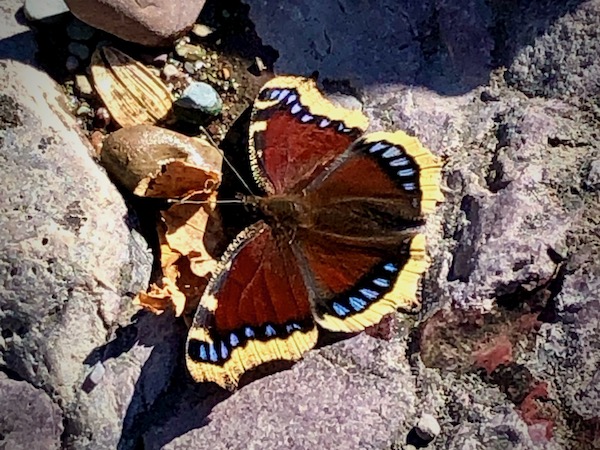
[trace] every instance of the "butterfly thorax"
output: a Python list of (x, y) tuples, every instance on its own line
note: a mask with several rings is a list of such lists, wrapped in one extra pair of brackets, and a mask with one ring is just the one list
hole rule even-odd
[(256, 197), (249, 199), (249, 203), (254, 204), (266, 223), (274, 230), (276, 235), (284, 236), (292, 240), (299, 228), (308, 226), (310, 221), (308, 210), (308, 206), (301, 196), (297, 195), (273, 195), (266, 197)]

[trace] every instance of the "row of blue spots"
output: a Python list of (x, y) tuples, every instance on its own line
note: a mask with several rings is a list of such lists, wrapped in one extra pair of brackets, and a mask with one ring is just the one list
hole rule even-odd
[[(264, 100), (274, 100), (289, 107), (289, 110), (292, 115), (297, 115), (302, 123), (315, 122), (321, 128), (325, 128), (332, 124), (332, 121), (325, 118), (317, 118), (309, 113), (298, 100), (298, 96), (296, 92), (288, 89), (275, 89), (271, 90), (261, 91), (260, 98)], [(344, 133), (349, 133), (353, 130), (345, 126), (343, 122), (337, 122), (337, 131)]]
[[(367, 287), (362, 287), (348, 296), (347, 302), (335, 301), (332, 304), (332, 308), (336, 315), (340, 317), (345, 317), (351, 313), (355, 313), (360, 312), (367, 308), (370, 304), (379, 299), (386, 292), (388, 292), (391, 285), (391, 280), (381, 275), (369, 282), (373, 284), (373, 288)], [(399, 269), (395, 263), (387, 263), (383, 265), (383, 270), (389, 273), (391, 278)]]
[[(241, 342), (239, 335), (244, 337), (240, 338), (245, 341), (256, 338), (257, 329), (247, 326), (243, 328), (242, 333), (231, 332), (228, 340), (229, 344), (228, 346), (225, 340), (211, 343), (195, 341), (197, 350), (197, 355), (192, 355), (203, 361), (217, 362), (226, 360), (230, 355), (230, 350), (240, 346)], [(262, 336), (268, 338), (274, 337), (278, 334), (275, 326), (268, 324), (262, 329)], [(294, 332), (302, 330), (301, 324), (292, 322), (285, 325), (285, 335), (289, 335)]]
[(373, 154), (378, 153), (394, 171), (396, 167), (404, 167), (396, 172), (396, 175), (401, 178), (400, 182), (405, 190), (412, 191), (416, 189), (416, 184), (412, 180), (417, 174), (418, 169), (405, 154), (404, 149), (392, 145), (386, 142), (383, 141), (375, 143), (368, 148), (369, 153)]

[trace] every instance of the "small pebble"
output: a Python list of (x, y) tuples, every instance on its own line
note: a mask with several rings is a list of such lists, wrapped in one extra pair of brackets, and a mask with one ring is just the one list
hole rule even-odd
[(78, 42), (71, 42), (68, 46), (68, 51), (82, 61), (86, 61), (90, 55), (90, 50), (88, 46), (82, 43)]
[(77, 109), (76, 114), (78, 116), (86, 116), (91, 115), (92, 111), (91, 107), (90, 106), (86, 104), (83, 104)]
[(79, 62), (78, 58), (72, 55), (71, 55), (67, 57), (65, 64), (66, 70), (70, 72), (73, 72), (77, 70), (79, 66)]
[(224, 80), (228, 80), (231, 76), (230, 70), (227, 68), (223, 68), (221, 72), (222, 77)]
[(167, 64), (163, 67), (162, 71), (163, 77), (167, 80), (169, 80), (179, 75), (179, 69), (175, 66), (171, 64)]
[(585, 181), (585, 185), (593, 190), (600, 190), (600, 160), (596, 160), (591, 163), (589, 172), (587, 177)]
[(436, 418), (432, 414), (423, 413), (415, 427), (415, 431), (418, 436), (425, 441), (428, 442), (432, 441), (434, 438), (440, 434), (441, 430), (440, 426)]
[(97, 362), (93, 367), (91, 371), (87, 377), (87, 381), (93, 385), (95, 386), (99, 384), (104, 375), (106, 371), (105, 367), (103, 366), (102, 362)]
[(196, 71), (196, 69), (195, 64), (189, 61), (186, 61), (183, 66), (185, 71), (190, 74), (194, 74)]
[(99, 128), (103, 128), (107, 127), (110, 123), (111, 119), (110, 113), (106, 107), (100, 107), (96, 110), (94, 120), (94, 125)]
[(93, 92), (93, 88), (87, 76), (82, 74), (75, 75), (75, 86), (77, 91), (80, 96), (84, 97), (88, 97), (92, 96)]
[(165, 65), (167, 62), (168, 58), (168, 54), (164, 53), (159, 55), (158, 55), (152, 59), (152, 63), (157, 66), (161, 67)]
[(67, 25), (66, 31), (70, 39), (78, 41), (86, 41), (91, 39), (96, 33), (96, 29), (79, 20), (75, 18)]
[(105, 138), (105, 136), (102, 132), (98, 130), (94, 130), (91, 134), (90, 139), (93, 149), (94, 148), (96, 156), (99, 157), (101, 153), (103, 142)]
[(31, 21), (41, 21), (47, 23), (57, 22), (63, 15), (69, 11), (69, 9), (63, 0), (26, 0), (24, 4), (24, 13), (27, 19)]
[(194, 82), (187, 87), (183, 92), (180, 98), (175, 102), (179, 107), (190, 110), (197, 110), (210, 115), (218, 115), (222, 109), (222, 101), (215, 89), (209, 84), (201, 82)]
[(214, 31), (215, 30), (211, 28), (206, 25), (202, 24), (195, 24), (192, 29), (192, 33), (199, 37), (205, 37), (213, 33)]
[(261, 58), (257, 56), (256, 58), (255, 56), (255, 62), (259, 72), (262, 72), (266, 70), (267, 68), (266, 66)]
[(89, 393), (93, 391), (95, 387), (99, 384), (106, 371), (101, 361), (98, 361), (94, 366), (88, 375), (83, 382), (83, 391)]
[(206, 50), (202, 47), (196, 45), (188, 44), (184, 44), (176, 46), (175, 50), (178, 55), (186, 60), (191, 61), (195, 61), (199, 60), (206, 55)]

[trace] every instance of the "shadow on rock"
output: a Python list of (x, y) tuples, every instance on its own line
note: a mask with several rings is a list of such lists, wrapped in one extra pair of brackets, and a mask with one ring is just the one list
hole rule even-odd
[(547, 0), (538, 2), (490, 0), (464, 0), (456, 2), (443, 0), (420, 2), (388, 0), (378, 0), (370, 2), (338, 1), (334, 5), (304, 0), (284, 7), (274, 0), (261, 1), (249, 0), (249, 14), (264, 45), (273, 45), (280, 54), (274, 68), (277, 72), (307, 74), (317, 69), (324, 79), (348, 79), (360, 86), (385, 83), (397, 83), (416, 86), (420, 85), (446, 95), (461, 94), (488, 82), (490, 70), (510, 63), (517, 51), (530, 44), (559, 18), (575, 10), (582, 0), (559, 2)]
[[(107, 369), (101, 383), (111, 386), (110, 390), (121, 396), (117, 401), (131, 397), (123, 413), (121, 433), (117, 449), (128, 450), (139, 448), (150, 429), (154, 436), (149, 443), (144, 443), (142, 448), (159, 448), (177, 437), (206, 424), (206, 417), (214, 405), (230, 395), (213, 385), (196, 385), (190, 378), (185, 367), (184, 347), (187, 330), (182, 321), (166, 313), (159, 316), (143, 311), (135, 315), (131, 324), (118, 330), (113, 340), (95, 350), (88, 357), (84, 363), (91, 365), (102, 363)], [(90, 393), (94, 388), (87, 383), (82, 387)], [(131, 389), (127, 384), (133, 377), (135, 384)]]

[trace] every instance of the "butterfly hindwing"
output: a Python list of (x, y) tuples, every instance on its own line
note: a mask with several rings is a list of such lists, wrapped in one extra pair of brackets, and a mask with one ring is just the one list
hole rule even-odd
[(256, 181), (268, 194), (277, 194), (298, 192), (323, 170), (333, 159), (343, 153), (356, 138), (362, 134), (369, 122), (362, 112), (335, 106), (320, 93), (314, 80), (301, 77), (284, 76), (274, 78), (263, 86), (253, 107), (249, 147), (251, 164)]
[(205, 290), (188, 336), (186, 359), (188, 368), (193, 378), (199, 382), (214, 382), (226, 388), (234, 388), (244, 372), (267, 362), (277, 360), (298, 360), (304, 353), (315, 345), (317, 333), (312, 316), (306, 288), (296, 260), (288, 244), (277, 242), (268, 226), (260, 221), (241, 233), (223, 257), (220, 269)]
[(314, 289), (314, 294), (311, 299), (315, 319), (322, 327), (332, 331), (357, 332), (376, 324), (386, 315), (394, 312), (399, 308), (409, 312), (420, 304), (417, 296), (420, 277), (429, 265), (425, 247), (425, 238), (423, 234), (408, 235), (394, 246), (379, 250), (373, 249), (369, 251), (362, 247), (329, 240), (325, 242), (308, 241), (304, 243), (305, 258)]
[(378, 322), (383, 316), (399, 308), (410, 309), (419, 304), (417, 297), (419, 279), (428, 266), (424, 236), (417, 231), (426, 216), (443, 197), (439, 188), (441, 167), (440, 161), (416, 139), (403, 132), (388, 133), (379, 132), (369, 134), (358, 140), (330, 166), (327, 172), (316, 179), (308, 186), (306, 195), (312, 207), (312, 227), (302, 230), (300, 246), (305, 265), (304, 274), (315, 288), (312, 300), (316, 321), (325, 328), (335, 331), (359, 331)]

